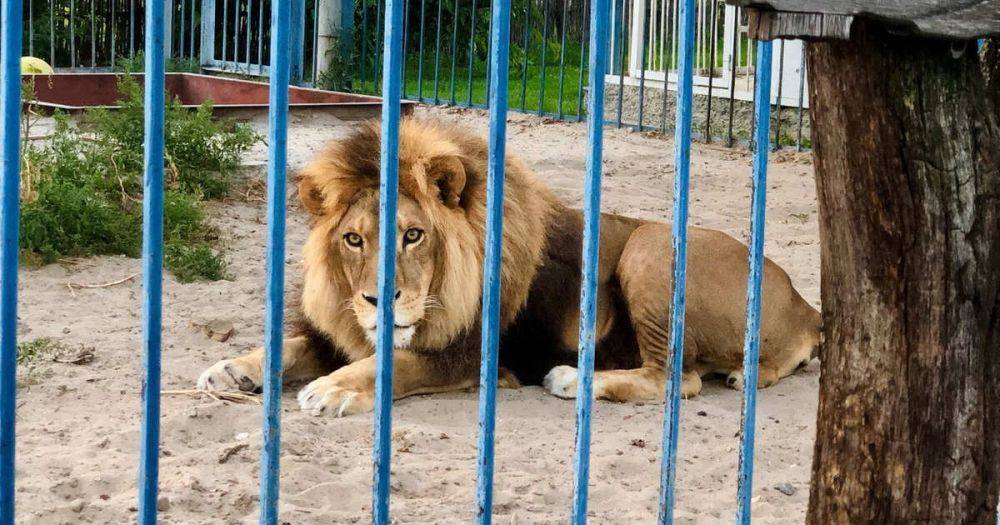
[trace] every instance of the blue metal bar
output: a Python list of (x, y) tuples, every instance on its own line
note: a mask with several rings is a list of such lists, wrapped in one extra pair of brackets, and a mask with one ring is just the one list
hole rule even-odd
[(164, 55), (164, 5), (149, 1), (145, 7), (144, 126), (145, 132), (144, 157), (143, 284), (143, 357), (146, 374), (142, 387), (143, 411), (139, 475), (138, 523), (146, 525), (155, 525), (157, 508), (160, 401), (160, 372), (162, 325), (162, 289), (163, 243), (165, 68)]
[(591, 91), (588, 101), (588, 138), (590, 145), (587, 159), (584, 204), (585, 221), (583, 246), (581, 300), (581, 319), (579, 327), (578, 388), (576, 401), (577, 421), (576, 445), (574, 467), (574, 493), (571, 523), (581, 525), (586, 523), (590, 452), (591, 412), (593, 400), (593, 378), (597, 305), (596, 295), (598, 267), (604, 107), (604, 75), (606, 70), (608, 53), (605, 47), (608, 41), (609, 25), (609, 0), (593, 0), (591, 8), (590, 63), (589, 80)]
[(509, 44), (511, 5), (510, 0), (495, 0), (492, 4), (491, 56), (489, 73), (493, 89), (489, 91), (489, 106), (490, 110), (487, 195), (488, 210), (483, 284), (478, 460), (477, 487), (477, 524), (489, 525), (492, 521), (495, 418), (500, 326), (501, 268), (506, 136), (506, 122), (508, 110)]
[(401, 86), (403, 61), (402, 44), (402, 30), (404, 0), (386, 0), (386, 8), (384, 42), (385, 52), (383, 92), (380, 162), (379, 265), (377, 281), (378, 293), (376, 343), (375, 347), (376, 369), (374, 419), (373, 474), (373, 521), (375, 525), (389, 525), (391, 441), (391, 412), (393, 396), (393, 347), (394, 299), (395, 274), (398, 182), (398, 158)]
[(666, 408), (663, 437), (659, 507), (659, 524), (666, 525), (673, 524), (674, 499), (684, 347), (688, 215), (693, 92), (693, 69), (695, 42), (695, 0), (679, 0), (679, 54), (675, 134), (675, 169), (672, 236), (673, 240), (673, 280), (670, 342), (671, 373), (665, 392)]
[(763, 251), (767, 165), (770, 118), (770, 104), (772, 64), (772, 42), (760, 40), (757, 45), (756, 92), (755, 118), (756, 122), (756, 148), (754, 153), (749, 266), (747, 293), (747, 327), (744, 344), (744, 386), (741, 428), (742, 439), (740, 453), (738, 480), (738, 509), (735, 522), (742, 525), (750, 525), (757, 383), (758, 379), (761, 294), (764, 255)]
[(263, 446), (261, 454), (260, 525), (276, 525), (278, 521), (278, 508), (280, 469), (280, 448), (282, 375), (284, 271), (285, 246), (288, 96), (291, 68), (288, 43), (293, 8), (290, 2), (272, 1), (271, 6), (271, 32), (269, 93), (268, 166), (268, 198), (267, 221), (268, 227), (266, 277), (264, 386)]
[(0, 269), (0, 525), (14, 525), (15, 452), (17, 321), (17, 292), (20, 171), (20, 142), (21, 78), (20, 61), (22, 50), (23, 15), (21, 2), (4, 1), (0, 15), (0, 106), (0, 142), (2, 149), (0, 160)]

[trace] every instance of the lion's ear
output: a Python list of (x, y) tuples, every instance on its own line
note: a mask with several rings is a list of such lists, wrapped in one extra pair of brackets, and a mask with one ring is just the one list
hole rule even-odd
[(312, 215), (318, 216), (323, 214), (324, 197), (322, 192), (315, 183), (315, 178), (308, 167), (297, 175), (297, 186), (299, 198), (304, 208)]
[(439, 199), (450, 208), (456, 208), (462, 203), (462, 193), (465, 189), (465, 166), (457, 156), (450, 155), (431, 158), (427, 165), (427, 177), (431, 191), (437, 189)]

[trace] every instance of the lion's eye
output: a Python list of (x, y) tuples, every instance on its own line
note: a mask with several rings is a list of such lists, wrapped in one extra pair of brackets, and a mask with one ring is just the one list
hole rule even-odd
[(409, 228), (404, 234), (404, 244), (414, 244), (421, 240), (424, 234), (423, 230), (416, 228)]
[(344, 235), (344, 239), (348, 246), (355, 248), (360, 248), (363, 244), (363, 240), (361, 236), (354, 232), (350, 232)]

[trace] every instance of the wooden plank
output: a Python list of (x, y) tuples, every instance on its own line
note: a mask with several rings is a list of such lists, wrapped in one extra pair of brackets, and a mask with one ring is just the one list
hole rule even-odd
[(1000, 0), (750, 0), (726, 0), (731, 5), (757, 8), (761, 12), (776, 12), (767, 22), (767, 34), (784, 37), (835, 37), (845, 29), (841, 24), (845, 24), (848, 31), (853, 17), (864, 17), (882, 21), (896, 33), (915, 34), (960, 39), (971, 39), (992, 35), (1000, 35)]

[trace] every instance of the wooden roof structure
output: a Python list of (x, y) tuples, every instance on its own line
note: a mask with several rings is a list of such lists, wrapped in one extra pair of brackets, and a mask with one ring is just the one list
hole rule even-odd
[(1000, 34), (1000, 0), (727, 0), (728, 4), (750, 8), (750, 36), (764, 40), (779, 38), (827, 38), (848, 39), (854, 19), (867, 18), (881, 21), (894, 32), (964, 40)]

